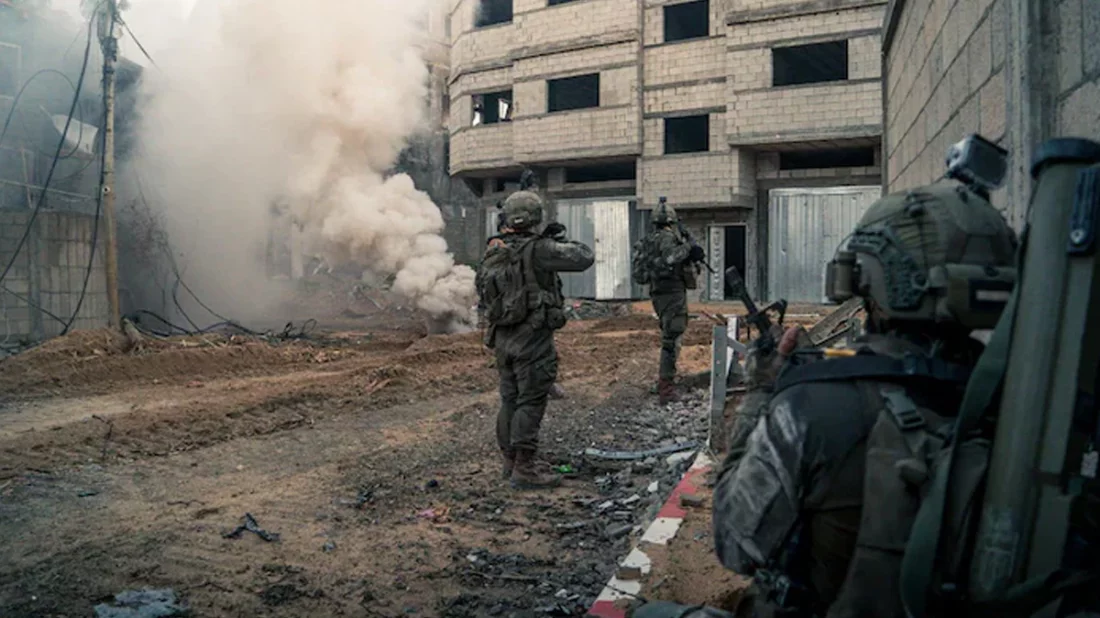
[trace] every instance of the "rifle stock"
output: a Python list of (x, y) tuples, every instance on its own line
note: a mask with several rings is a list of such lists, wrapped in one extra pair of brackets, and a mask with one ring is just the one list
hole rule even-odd
[(726, 281), (747, 310), (746, 322), (756, 328), (759, 333), (756, 345), (763, 350), (773, 350), (777, 344), (771, 331), (773, 324), (767, 313), (774, 310), (778, 313), (778, 324), (782, 325), (783, 320), (787, 306), (787, 301), (783, 299), (778, 300), (766, 306), (763, 310), (759, 309), (747, 291), (742, 275), (736, 266), (731, 266), (724, 271)]

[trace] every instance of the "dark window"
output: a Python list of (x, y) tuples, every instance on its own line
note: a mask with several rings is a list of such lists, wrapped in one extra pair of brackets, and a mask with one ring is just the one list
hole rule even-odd
[(548, 6), (552, 6), (564, 4), (574, 1), (575, 0), (548, 0)]
[(481, 0), (477, 5), (475, 21), (475, 27), (483, 27), (498, 24), (511, 22), (513, 17), (513, 7), (512, 0)]
[(773, 69), (773, 86), (783, 86), (848, 80), (848, 40), (837, 41), (772, 49)]
[(705, 37), (709, 36), (709, 0), (698, 0), (697, 1), (670, 5), (666, 5), (663, 9), (664, 27), (664, 42), (670, 42)]
[(548, 80), (548, 112), (553, 112), (595, 107), (599, 107), (599, 73), (552, 80)]
[(874, 147), (863, 147), (861, 148), (840, 148), (802, 151), (780, 152), (779, 157), (779, 164), (780, 170), (798, 170), (828, 168), (872, 167), (875, 165)]
[(636, 163), (630, 162), (614, 163), (596, 166), (572, 167), (565, 169), (565, 183), (580, 183), (613, 181), (636, 180)]
[(664, 154), (670, 154), (696, 152), (704, 152), (709, 150), (709, 115), (703, 115), (673, 118), (665, 118), (664, 123), (665, 133), (664, 138)]
[(441, 102), (441, 114), (443, 119), (443, 123), (445, 126), (449, 123), (450, 105), (450, 99), (449, 94), (443, 94)]
[(500, 122), (507, 122), (512, 120), (512, 90), (481, 94), (473, 96), (473, 112), (472, 125), (492, 124)]
[(507, 177), (498, 177), (493, 179), (492, 184), (492, 191), (497, 193), (509, 191), (514, 191), (519, 189), (520, 176), (509, 176)]

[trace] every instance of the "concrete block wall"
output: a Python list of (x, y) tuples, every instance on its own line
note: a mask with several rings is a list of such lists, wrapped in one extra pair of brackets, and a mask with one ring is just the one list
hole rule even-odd
[(515, 159), (514, 144), (514, 123), (497, 123), (474, 127), (467, 127), (463, 130), (453, 133), (450, 139), (450, 173), (454, 174), (469, 170), (490, 167), (506, 167), (513, 164)]
[(993, 193), (994, 204), (1004, 210), (1013, 226), (1022, 227), (1031, 184), (1027, 169), (1032, 152), (1044, 140), (1061, 135), (1100, 139), (1100, 3), (1087, 0), (894, 0), (887, 24), (892, 24), (892, 34), (883, 42), (886, 59), (885, 92), (887, 189), (894, 190), (929, 182), (942, 173), (942, 160), (947, 147), (970, 132), (978, 132), (1008, 148), (1012, 161), (1006, 187)]
[[(790, 6), (786, 15), (773, 3), (740, 2), (730, 14), (727, 35), (728, 98), (732, 101), (726, 120), (729, 142), (735, 145), (767, 144), (782, 141), (803, 141), (879, 135), (882, 126), (880, 35), (884, 3), (860, 3), (844, 10), (821, 10), (804, 4)], [(839, 40), (848, 39), (849, 77), (848, 81), (772, 88), (772, 48)]]
[(639, 114), (635, 105), (558, 112), (524, 119), (517, 119), (514, 123), (514, 146), (516, 161), (523, 162), (555, 161), (587, 157), (601, 157), (639, 154), (638, 130)]
[(706, 38), (665, 44), (644, 48), (644, 83), (646, 87), (673, 84), (696, 80), (711, 79), (725, 75), (725, 63), (723, 57), (724, 40), (720, 38)]
[(1062, 0), (1057, 6), (1057, 29), (1059, 44), (1057, 51), (1058, 79), (1057, 86), (1055, 131), (1061, 135), (1083, 136), (1100, 142), (1100, 3), (1095, 0)]
[[(27, 242), (21, 250), (11, 271), (3, 283), (4, 287), (66, 321), (71, 317), (79, 301), (91, 251), (94, 220), (92, 216), (67, 213), (41, 212), (37, 218)], [(33, 341), (58, 335), (65, 326), (9, 292), (0, 290), (0, 339)], [(73, 329), (102, 328), (108, 321), (108, 313), (103, 253), (104, 236), (100, 233), (88, 286)], [(30, 214), (25, 211), (0, 211), (0, 260), (7, 264), (25, 229)]]
[(636, 40), (638, 36), (638, 0), (577, 0), (553, 6), (547, 6), (545, 0), (537, 2), (516, 2), (516, 35), (514, 41), (516, 57), (523, 57), (564, 48), (575, 47), (579, 44), (607, 43), (613, 40)]
[[(884, 80), (887, 101), (885, 147), (888, 189), (893, 190), (932, 182), (942, 175), (944, 157), (948, 146), (970, 133), (979, 133), (993, 141), (1006, 142), (1006, 120), (1004, 39), (1007, 35), (1007, 1), (1001, 0), (908, 0), (886, 57), (887, 73)], [(995, 53), (995, 38), (1003, 53)]]

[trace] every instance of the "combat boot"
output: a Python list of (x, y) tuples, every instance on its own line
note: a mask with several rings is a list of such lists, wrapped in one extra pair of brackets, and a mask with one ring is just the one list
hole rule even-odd
[(548, 489), (558, 487), (561, 483), (561, 479), (557, 475), (540, 473), (536, 465), (535, 451), (530, 450), (517, 450), (511, 477), (511, 486), (516, 489)]
[(674, 383), (671, 379), (667, 379), (661, 378), (658, 383), (658, 394), (660, 406), (680, 401), (680, 398), (676, 391)]
[(505, 480), (509, 480), (512, 475), (515, 463), (515, 453), (510, 451), (501, 451), (502, 461), (502, 478)]

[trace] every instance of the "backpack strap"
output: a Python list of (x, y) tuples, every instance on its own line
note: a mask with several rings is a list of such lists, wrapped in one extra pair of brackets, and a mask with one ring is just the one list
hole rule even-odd
[[(952, 448), (948, 464), (935, 478), (915, 520), (903, 559), (901, 571), (901, 596), (907, 615), (911, 618), (922, 618), (927, 615), (929, 594), (941, 590), (930, 591), (937, 564), (937, 555), (941, 539), (942, 526), (952, 473), (957, 460), (959, 449)], [(954, 435), (959, 441), (972, 432), (989, 409), (1001, 387), (1006, 370), (1021, 283), (1017, 282), (989, 342), (975, 366), (964, 395), (956, 422)], [(1018, 266), (1022, 263), (1022, 257), (1025, 252), (1027, 235), (1025, 230), (1017, 258)]]
[(950, 363), (939, 359), (922, 357), (911, 355), (901, 359), (869, 353), (862, 353), (853, 357), (827, 360), (798, 365), (788, 364), (783, 367), (777, 379), (774, 392), (779, 392), (796, 384), (812, 382), (835, 381), (859, 379), (902, 379), (923, 378), (952, 383), (965, 384), (970, 376), (970, 370), (963, 366)]
[(540, 237), (536, 236), (523, 242), (517, 249), (521, 265), (524, 287), (530, 292), (538, 292), (542, 290), (541, 286), (539, 285), (534, 266), (534, 254)]

